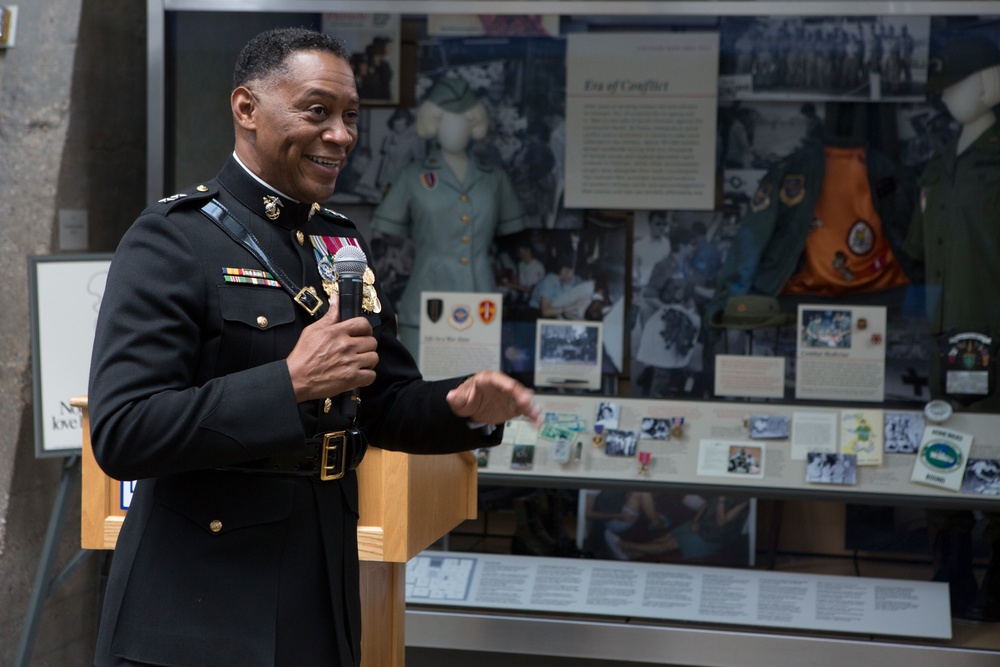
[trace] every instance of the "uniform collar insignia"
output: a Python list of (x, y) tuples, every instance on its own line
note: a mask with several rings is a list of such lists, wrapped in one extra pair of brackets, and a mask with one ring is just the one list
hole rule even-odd
[(265, 214), (268, 219), (273, 221), (278, 219), (281, 213), (280, 208), (284, 205), (280, 198), (274, 195), (264, 195), (263, 200)]

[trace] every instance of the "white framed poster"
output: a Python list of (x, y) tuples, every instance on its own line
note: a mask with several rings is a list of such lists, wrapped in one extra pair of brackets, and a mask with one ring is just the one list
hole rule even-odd
[(98, 313), (111, 260), (111, 254), (63, 254), (28, 257), (30, 295), (34, 413), (36, 457), (59, 457), (79, 453), (82, 443), (82, 411), (70, 405), (71, 398), (87, 395), (90, 362)]

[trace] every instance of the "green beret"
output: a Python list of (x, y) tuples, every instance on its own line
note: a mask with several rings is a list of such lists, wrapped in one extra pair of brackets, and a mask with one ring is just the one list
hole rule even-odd
[(433, 102), (446, 111), (454, 113), (462, 113), (476, 104), (479, 100), (465, 80), (454, 77), (446, 77), (439, 80), (429, 91), (427, 99)]

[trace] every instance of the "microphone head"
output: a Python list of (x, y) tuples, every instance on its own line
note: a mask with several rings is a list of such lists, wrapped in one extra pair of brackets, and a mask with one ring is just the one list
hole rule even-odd
[(338, 276), (349, 275), (363, 275), (367, 267), (367, 259), (363, 250), (357, 246), (349, 245), (344, 245), (334, 254), (333, 261), (333, 267), (335, 272)]

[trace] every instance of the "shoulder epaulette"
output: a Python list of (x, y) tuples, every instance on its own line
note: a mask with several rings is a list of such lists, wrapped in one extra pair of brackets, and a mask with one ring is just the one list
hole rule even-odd
[(201, 184), (188, 188), (177, 193), (163, 198), (148, 207), (148, 210), (163, 214), (166, 214), (178, 207), (204, 201), (213, 197), (218, 193), (218, 188), (214, 183), (211, 185)]

